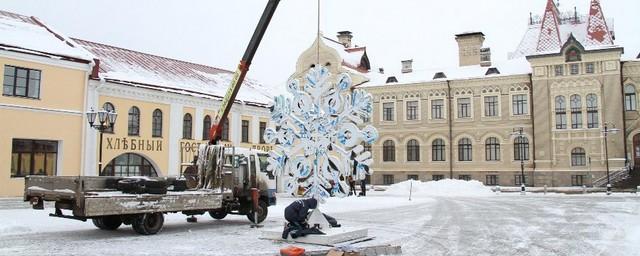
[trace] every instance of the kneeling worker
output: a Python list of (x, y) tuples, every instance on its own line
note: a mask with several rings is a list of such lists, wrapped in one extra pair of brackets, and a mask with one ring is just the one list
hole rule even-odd
[(317, 206), (317, 200), (314, 198), (310, 198), (295, 201), (285, 208), (285, 218), (289, 223), (285, 229), (283, 233), (283, 239), (286, 239), (290, 231), (295, 230), (300, 230), (306, 228), (307, 225), (306, 220), (309, 209), (315, 209)]

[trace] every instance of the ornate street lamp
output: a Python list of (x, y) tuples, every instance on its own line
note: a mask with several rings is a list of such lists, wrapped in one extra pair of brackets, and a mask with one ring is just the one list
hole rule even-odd
[(520, 161), (521, 173), (521, 193), (523, 196), (526, 192), (525, 191), (525, 185), (524, 164), (524, 148), (522, 138), (524, 137), (523, 132), (523, 127), (517, 127), (519, 128), (514, 128), (512, 133), (510, 134), (515, 137), (519, 141), (518, 147)]
[[(610, 173), (609, 168), (608, 148), (607, 141), (607, 137), (609, 133), (616, 134), (620, 129), (615, 128), (615, 124), (604, 122), (604, 127), (602, 131), (604, 137), (605, 153), (605, 161), (607, 176), (607, 195), (610, 195), (611, 193)], [(613, 127), (614, 128), (609, 128), (609, 125)]]
[[(99, 131), (100, 135), (99, 150), (99, 155), (98, 174), (99, 176), (102, 169), (102, 154), (103, 132), (108, 129), (114, 126), (118, 114), (112, 111), (107, 111), (103, 109), (99, 111), (95, 112), (92, 107), (86, 114), (90, 127), (91, 127)], [(96, 116), (98, 124), (95, 124), (96, 120)]]

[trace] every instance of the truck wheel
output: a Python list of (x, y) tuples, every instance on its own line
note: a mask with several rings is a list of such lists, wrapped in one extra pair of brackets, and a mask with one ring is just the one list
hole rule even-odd
[(218, 209), (220, 210), (213, 210), (209, 211), (209, 215), (213, 218), (219, 220), (223, 219), (227, 216), (227, 212), (223, 209)]
[[(266, 219), (268, 212), (268, 205), (265, 201), (261, 200), (258, 203), (258, 210), (257, 208), (258, 222), (256, 223), (260, 223), (262, 222)], [(247, 214), (248, 219), (253, 223), (254, 223), (254, 216), (253, 207), (251, 207), (251, 211), (248, 213)]]
[(93, 224), (100, 229), (105, 230), (115, 230), (121, 226), (122, 222), (122, 221), (119, 216), (103, 216), (105, 217), (100, 217), (92, 219)]
[(156, 213), (147, 213), (142, 215), (134, 220), (132, 224), (133, 229), (138, 233), (144, 235), (152, 235), (157, 233), (161, 230), (163, 226), (164, 218), (163, 213), (158, 212)]

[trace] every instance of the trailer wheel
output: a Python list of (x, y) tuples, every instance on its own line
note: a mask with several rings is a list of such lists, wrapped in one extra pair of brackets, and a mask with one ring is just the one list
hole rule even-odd
[[(256, 223), (260, 223), (262, 222), (266, 219), (268, 212), (268, 204), (264, 201), (259, 199), (257, 212), (258, 218), (258, 222)], [(247, 214), (248, 219), (253, 223), (254, 223), (254, 214), (253, 207), (251, 207), (251, 211), (248, 213)]]
[(213, 210), (209, 211), (209, 215), (213, 218), (219, 220), (224, 219), (227, 215), (227, 214), (226, 210), (222, 209), (217, 209), (219, 210)]
[(134, 220), (132, 224), (133, 229), (138, 233), (144, 235), (152, 235), (157, 233), (161, 230), (163, 226), (164, 218), (163, 213), (158, 212), (156, 213), (147, 213), (142, 215)]
[(121, 218), (118, 216), (103, 216), (105, 217), (100, 217), (92, 219), (93, 224), (100, 229), (105, 230), (115, 230), (121, 226), (122, 222)]

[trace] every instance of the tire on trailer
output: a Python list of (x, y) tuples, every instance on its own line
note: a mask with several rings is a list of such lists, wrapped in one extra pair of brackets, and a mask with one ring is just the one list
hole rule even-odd
[(93, 218), (92, 221), (94, 225), (100, 229), (105, 230), (115, 230), (119, 228), (122, 224), (122, 220), (121, 220), (120, 216), (105, 216), (103, 217)]
[(216, 209), (218, 210), (213, 210), (209, 211), (209, 215), (213, 218), (217, 220), (219, 220), (224, 219), (227, 215), (227, 213), (225, 209)]
[[(258, 222), (256, 223), (260, 223), (262, 222), (266, 219), (268, 212), (268, 204), (264, 201), (259, 199), (257, 212), (258, 214)], [(253, 206), (251, 206), (251, 209), (249, 213), (247, 213), (247, 216), (249, 220), (253, 223), (254, 223), (254, 215)]]
[(164, 218), (163, 213), (159, 212), (154, 213), (147, 213), (142, 215), (134, 220), (132, 224), (133, 229), (138, 233), (144, 235), (152, 235), (160, 232), (163, 226)]

